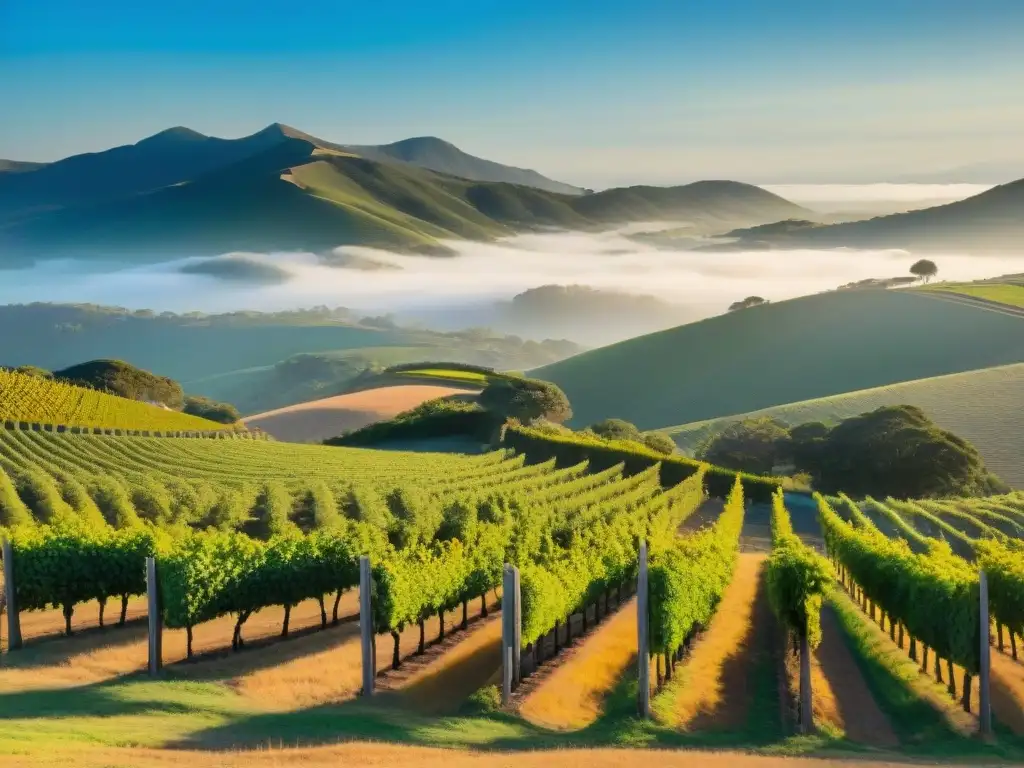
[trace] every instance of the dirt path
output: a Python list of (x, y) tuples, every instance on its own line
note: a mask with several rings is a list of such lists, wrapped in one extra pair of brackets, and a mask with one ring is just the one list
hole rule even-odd
[(623, 673), (636, 657), (637, 637), (636, 598), (628, 600), (614, 615), (604, 621), (575, 648), (567, 652), (567, 658), (526, 697), (520, 706), (519, 712), (526, 720), (542, 726), (559, 730), (573, 730), (582, 728), (596, 721), (601, 714), (604, 701)]
[(834, 724), (846, 732), (847, 739), (879, 748), (898, 748), (899, 741), (888, 719), (879, 707), (843, 637), (837, 616), (831, 606), (825, 605), (821, 612), (822, 641), (814, 655), (822, 676), (824, 684), (822, 692), (814, 691), (815, 698), (834, 702), (834, 706), (822, 707), (834, 711)]
[(991, 675), (992, 707), (999, 720), (1017, 735), (1024, 735), (1024, 664), (992, 648), (991, 657)]
[(399, 692), (401, 701), (422, 713), (439, 715), (456, 713), (469, 696), (488, 683), (499, 679), (501, 666), (501, 614), (495, 610), (488, 618), (476, 618), (466, 632), (456, 632), (433, 649), (430, 660), (426, 664), (406, 663), (406, 674), (389, 673), (388, 686)]
[(496, 752), (486, 753), (356, 742), (317, 748), (279, 749), (267, 748), (255, 751), (209, 752), (120, 748), (68, 747), (57, 740), (35, 755), (4, 756), (4, 768), (46, 768), (130, 766), (134, 768), (271, 768), (290, 766), (297, 768), (382, 768), (519, 768), (627, 768), (649, 768), (654, 762), (661, 768), (865, 768), (906, 768), (906, 762), (865, 762), (863, 756), (848, 760), (755, 755), (732, 751), (593, 749), (524, 752), (520, 753)]
[(671, 713), (665, 716), (672, 725), (687, 731), (725, 730), (744, 727), (753, 699), (753, 673), (763, 655), (771, 652), (774, 623), (762, 578), (765, 556), (757, 553), (741, 553), (733, 579), (726, 591), (707, 631), (695, 644), (689, 657), (676, 673), (680, 681)]

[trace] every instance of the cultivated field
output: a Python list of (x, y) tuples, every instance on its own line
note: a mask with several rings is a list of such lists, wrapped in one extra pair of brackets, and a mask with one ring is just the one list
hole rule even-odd
[(1024, 284), (1016, 283), (982, 282), (984, 283), (944, 283), (921, 289), (944, 293), (949, 293), (972, 297), (1008, 306), (1024, 308)]
[(316, 442), (387, 419), (419, 405), (427, 400), (458, 394), (469, 394), (477, 390), (447, 386), (423, 384), (380, 387), (298, 404), (247, 417), (242, 421), (247, 427), (260, 429), (279, 440), (294, 442)]
[(683, 452), (691, 455), (701, 440), (725, 427), (729, 422), (754, 417), (774, 417), (793, 425), (814, 421), (831, 423), (884, 406), (906, 404), (918, 406), (939, 425), (968, 440), (978, 449), (989, 468), (1014, 488), (1024, 488), (1024, 463), (1019, 459), (1024, 453), (1024, 412), (1016, 405), (1024, 402), (1024, 364), (1015, 364), (906, 382), (782, 405), (750, 412), (696, 422), (664, 429), (676, 442)]
[[(702, 469), (671, 488), (662, 487), (658, 471), (532, 463), (505, 450), (473, 457), (364, 450), (267, 442), (131, 438), (0, 431), (0, 515), (14, 539), (15, 577), (34, 552), (67, 559), (70, 546), (93, 547), (91, 557), (136, 557), (124, 544), (151, 535), (163, 585), (164, 667), (161, 680), (147, 678), (145, 608), (132, 581), (122, 627), (116, 589), (100, 629), (97, 602), (80, 589), (95, 573), (85, 561), (72, 581), (63, 568), (36, 571), (42, 580), (18, 593), (24, 603), (45, 589), (77, 589), (70, 638), (60, 609), (21, 611), (25, 647), (0, 655), (0, 763), (15, 765), (223, 765), (430, 764), (531, 765), (544, 756), (571, 765), (633, 764), (641, 753), (568, 750), (606, 746), (746, 750), (657, 755), (668, 766), (684, 756), (689, 764), (794, 765), (808, 752), (837, 767), (850, 752), (884, 765), (892, 756), (1013, 763), (1023, 760), (1024, 666), (1005, 649), (994, 662), (993, 695), (998, 731), (991, 745), (976, 741), (977, 720), (922, 674), (907, 675), (904, 653), (838, 588), (826, 605), (812, 667), (817, 733), (796, 736), (794, 662), (769, 596), (771, 553), (779, 548), (778, 509), (763, 503), (745, 504), (740, 483), (723, 499), (705, 499)], [(528, 675), (506, 711), (497, 704), (502, 616), (497, 592), (503, 562), (519, 562), (522, 581), (522, 650)], [(929, 512), (947, 527), (915, 529), (917, 542), (938, 531), (958, 530), (968, 545), (982, 533), (1002, 543), (1024, 528), (1024, 501), (1013, 495)], [(637, 600), (631, 599), (640, 533), (650, 544), (653, 720), (636, 719)], [(375, 564), (376, 696), (361, 699), (361, 654), (355, 555), (366, 551)], [(812, 548), (824, 543), (813, 502), (791, 495), (787, 525)], [(245, 644), (231, 650), (238, 626)], [(993, 600), (1006, 592), (993, 581)]]
[(53, 380), (0, 369), (0, 422), (27, 422), (70, 427), (167, 431), (212, 431), (229, 430), (231, 426), (137, 401)]

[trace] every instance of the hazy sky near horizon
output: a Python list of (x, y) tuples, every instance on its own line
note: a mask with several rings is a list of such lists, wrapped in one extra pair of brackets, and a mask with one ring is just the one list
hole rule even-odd
[(714, 3), (677, 0), (451, 0), (375, 2), (241, 0), (179, 0), (174, 3), (142, 3), (125, 0), (0, 0), (0, 158), (44, 161), (132, 142), (176, 124), (223, 137), (240, 137), (277, 121), (341, 143), (381, 143), (419, 135), (438, 135), (474, 154), (592, 187), (727, 177), (762, 183), (885, 181), (974, 164), (1024, 164), (1024, 3), (1019, 0), (720, 0)]

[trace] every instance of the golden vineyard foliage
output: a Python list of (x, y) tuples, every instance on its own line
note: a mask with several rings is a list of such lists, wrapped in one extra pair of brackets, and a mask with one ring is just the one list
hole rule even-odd
[(69, 427), (156, 431), (216, 431), (230, 429), (230, 426), (171, 410), (46, 378), (31, 376), (0, 368), (0, 422), (27, 422)]

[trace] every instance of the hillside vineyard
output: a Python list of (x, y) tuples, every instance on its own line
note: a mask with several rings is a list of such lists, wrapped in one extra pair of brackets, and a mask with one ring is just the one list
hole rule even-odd
[(52, 427), (154, 431), (224, 431), (232, 428), (228, 425), (106, 393), (53, 380), (0, 369), (0, 420), (12, 428), (18, 423), (48, 425)]
[(327, 623), (326, 601), (333, 595), (335, 620), (341, 593), (358, 585), (357, 557), (368, 554), (374, 567), (376, 630), (395, 637), (394, 665), (398, 666), (398, 632), (475, 599), (497, 587), (506, 561), (523, 569), (523, 643), (529, 645), (600, 594), (625, 587), (635, 577), (637, 544), (642, 538), (664, 547), (703, 498), (703, 471), (669, 489), (661, 488), (658, 465), (626, 477), (621, 465), (590, 474), (586, 462), (557, 470), (553, 461), (532, 465), (501, 450), (477, 458), (268, 443), (136, 438), (4, 431), (0, 435), (0, 521), (12, 541), (19, 610), (61, 606), (69, 626), (76, 603), (143, 594), (145, 590), (144, 557), (155, 556), (160, 567), (164, 619), (169, 627), (191, 627), (224, 614), (237, 617), (232, 646), (242, 646), (244, 621), (263, 606), (285, 606), (283, 634), (287, 634), (289, 607), (312, 597), (321, 600), (323, 624)]

